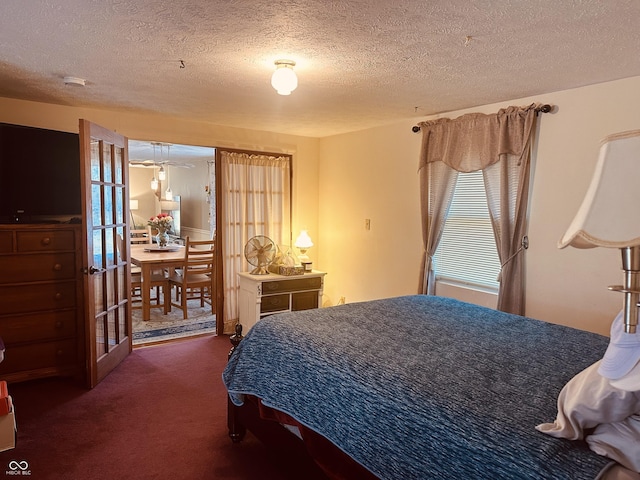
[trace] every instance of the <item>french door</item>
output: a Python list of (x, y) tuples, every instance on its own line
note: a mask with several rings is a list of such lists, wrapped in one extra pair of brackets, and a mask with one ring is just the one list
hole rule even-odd
[(85, 120), (80, 120), (81, 169), (83, 208), (85, 228), (83, 256), (85, 279), (84, 285), (86, 312), (87, 352), (87, 385), (93, 388), (132, 351), (132, 332), (130, 280), (130, 250), (128, 226), (126, 220), (128, 216), (128, 143), (125, 137)]

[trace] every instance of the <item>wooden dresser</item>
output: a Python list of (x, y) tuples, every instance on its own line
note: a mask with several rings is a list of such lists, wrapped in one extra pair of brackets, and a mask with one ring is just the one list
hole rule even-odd
[(73, 375), (83, 379), (84, 371), (83, 277), (81, 271), (81, 226), (68, 224), (25, 225), (0, 225), (0, 335), (6, 348), (4, 361), (0, 363), (0, 378), (10, 382), (57, 375)]

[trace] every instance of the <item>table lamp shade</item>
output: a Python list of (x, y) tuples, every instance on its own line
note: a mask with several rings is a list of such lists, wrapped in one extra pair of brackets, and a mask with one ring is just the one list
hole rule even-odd
[(602, 142), (596, 169), (582, 204), (568, 229), (559, 242), (559, 248), (570, 246), (581, 248), (603, 247), (618, 248), (640, 245), (640, 129), (607, 136)]

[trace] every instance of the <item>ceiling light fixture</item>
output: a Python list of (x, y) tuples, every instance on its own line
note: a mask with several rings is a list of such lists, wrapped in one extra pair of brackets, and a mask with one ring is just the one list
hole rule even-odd
[(278, 94), (283, 95), (291, 95), (289, 94), (298, 87), (298, 80), (293, 68), (296, 64), (296, 62), (291, 60), (283, 60), (275, 60), (276, 69), (271, 78), (271, 84)]
[(65, 85), (85, 86), (86, 84), (86, 80), (78, 77), (66, 76), (63, 79)]

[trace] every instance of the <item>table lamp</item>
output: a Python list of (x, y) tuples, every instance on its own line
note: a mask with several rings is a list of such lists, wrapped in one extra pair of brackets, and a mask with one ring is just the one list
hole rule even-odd
[(300, 250), (299, 260), (304, 269), (305, 272), (312, 272), (312, 263), (310, 259), (306, 254), (307, 250), (313, 246), (313, 242), (309, 236), (307, 230), (302, 230), (300, 234), (297, 238), (294, 245)]
[(638, 302), (640, 295), (640, 129), (610, 135), (603, 139), (594, 175), (578, 212), (564, 235), (559, 242), (559, 248), (570, 246), (578, 248), (590, 248), (597, 247), (620, 248), (622, 256), (622, 266), (624, 273), (624, 285), (609, 286), (610, 290), (622, 292), (624, 296), (623, 308), (624, 320), (622, 327), (625, 334), (636, 334), (638, 322)]

